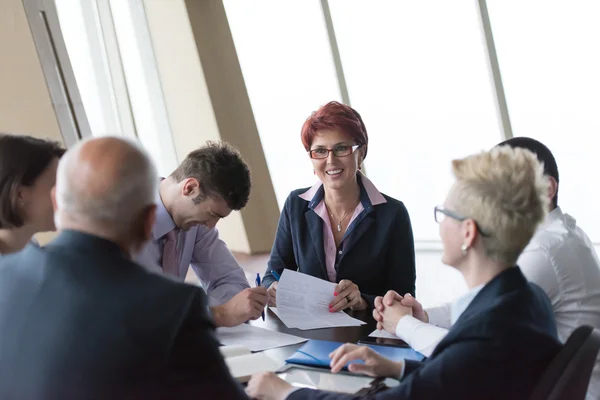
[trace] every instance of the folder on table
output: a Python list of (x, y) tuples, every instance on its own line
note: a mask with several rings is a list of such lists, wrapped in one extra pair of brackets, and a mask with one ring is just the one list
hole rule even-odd
[[(290, 357), (286, 359), (286, 363), (298, 364), (303, 365), (328, 368), (330, 367), (330, 361), (329, 354), (342, 345), (344, 343), (319, 340), (310, 340), (301, 347)], [(406, 359), (408, 360), (421, 361), (425, 358), (421, 353), (417, 352), (411, 348), (405, 348), (391, 347), (372, 345), (365, 345), (385, 357), (397, 362)], [(364, 363), (359, 360), (355, 360), (348, 363)]]

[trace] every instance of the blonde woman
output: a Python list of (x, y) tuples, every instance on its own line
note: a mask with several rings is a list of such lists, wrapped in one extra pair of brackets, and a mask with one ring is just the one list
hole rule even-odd
[[(426, 361), (421, 363), (408, 361), (396, 363), (380, 356), (366, 347), (346, 344), (331, 354), (331, 372), (339, 372), (348, 362), (350, 371), (375, 376), (401, 378), (399, 387), (377, 394), (378, 399), (527, 399), (548, 363), (560, 349), (551, 305), (545, 293), (537, 286), (528, 282), (515, 262), (548, 210), (548, 180), (543, 174), (543, 167), (528, 150), (501, 147), (452, 162), (452, 168), (456, 180), (443, 206), (435, 208), (435, 218), (440, 224), (440, 234), (444, 249), (442, 261), (460, 271), (471, 290), (452, 305), (452, 328)], [(297, 390), (271, 374), (260, 374), (251, 380), (247, 390), (250, 395), (262, 399), (343, 399), (351, 396), (304, 389)], [(400, 304), (401, 297), (396, 292), (388, 292), (385, 299), (377, 297), (373, 313), (379, 327), (393, 332), (401, 319), (413, 310)], [(361, 359), (365, 364), (351, 363)]]

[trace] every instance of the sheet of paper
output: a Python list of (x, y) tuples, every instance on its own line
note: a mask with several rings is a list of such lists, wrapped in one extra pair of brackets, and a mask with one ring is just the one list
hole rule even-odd
[(277, 291), (277, 315), (288, 328), (297, 328), (303, 330), (351, 326), (359, 326), (366, 323), (351, 317), (344, 312), (330, 313), (328, 307), (330, 303), (334, 298), (335, 283), (316, 278), (312, 276), (287, 269), (285, 269), (278, 284)]
[(240, 345), (245, 346), (253, 352), (261, 351), (273, 348), (286, 346), (307, 341), (306, 339), (291, 335), (273, 331), (266, 329), (245, 324), (234, 327), (223, 327), (217, 328), (216, 333), (218, 341), (225, 346), (234, 345)]
[(395, 335), (388, 332), (384, 330), (379, 330), (375, 329), (370, 335), (369, 333), (369, 337), (382, 338), (393, 339), (397, 339), (399, 338)]

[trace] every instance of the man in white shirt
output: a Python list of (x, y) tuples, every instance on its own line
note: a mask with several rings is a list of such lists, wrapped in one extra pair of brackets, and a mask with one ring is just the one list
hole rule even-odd
[[(539, 285), (550, 298), (555, 315), (559, 339), (564, 343), (577, 326), (588, 325), (600, 330), (600, 262), (591, 241), (571, 216), (562, 212), (557, 202), (558, 198), (559, 176), (556, 161), (548, 148), (534, 139), (520, 137), (510, 139), (499, 144), (528, 149), (533, 152), (544, 165), (544, 171), (551, 181), (550, 195), (551, 199), (550, 212), (518, 259), (518, 264), (527, 279)], [(418, 351), (429, 356), (454, 322), (453, 316), (462, 302), (461, 298), (453, 304), (446, 304), (425, 310), (418, 301), (408, 294), (402, 300), (403, 305), (412, 307), (413, 316), (405, 315), (398, 322), (394, 333)], [(589, 385), (587, 399), (600, 399), (600, 362), (597, 360)], [(398, 294), (389, 293), (382, 301), (389, 302), (399, 298)]]

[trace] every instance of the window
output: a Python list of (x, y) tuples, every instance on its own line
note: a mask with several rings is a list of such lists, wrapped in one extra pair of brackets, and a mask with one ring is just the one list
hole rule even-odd
[(404, 202), (411, 216), (416, 242), (439, 241), (438, 228), (433, 219), (433, 207), (443, 202), (452, 182), (450, 161), (493, 146), (503, 138), (477, 1), (459, 2), (436, 1), (424, 2), (401, 2), (393, 1), (365, 2), (342, 0), (331, 0), (331, 10), (352, 105), (361, 113), (369, 133), (369, 152), (365, 162), (367, 174), (381, 191)]
[(95, 1), (67, 0), (55, 0), (56, 7), (63, 36), (79, 91), (93, 136), (114, 135), (134, 135), (132, 125), (126, 134), (123, 130), (118, 111), (111, 73), (109, 66), (104, 38)]
[(166, 176), (177, 166), (177, 160), (161, 89), (160, 82), (147, 25), (142, 0), (118, 1), (110, 0), (56, 0), (56, 6), (62, 33), (93, 136), (114, 135), (138, 138), (156, 163), (159, 174)]
[(224, 3), (234, 41), (274, 187), (280, 209), (291, 191), (298, 188), (310, 186), (316, 182), (310, 161), (300, 140), (300, 133), (302, 125), (311, 112), (331, 100), (341, 100), (328, 38), (319, 1), (280, 2), (276, 1), (250, 2), (243, 0), (225, 0)]
[(558, 163), (560, 178), (559, 204), (563, 210), (573, 216), (594, 242), (600, 242), (600, 217), (596, 211), (600, 191), (594, 178), (600, 169), (600, 159), (595, 145), (600, 127), (600, 54), (597, 50), (600, 33), (600, 3), (594, 1), (576, 0), (567, 2), (549, 1), (538, 1), (494, 0), (487, 3), (509, 110), (514, 135), (534, 137), (547, 145), (553, 153)]

